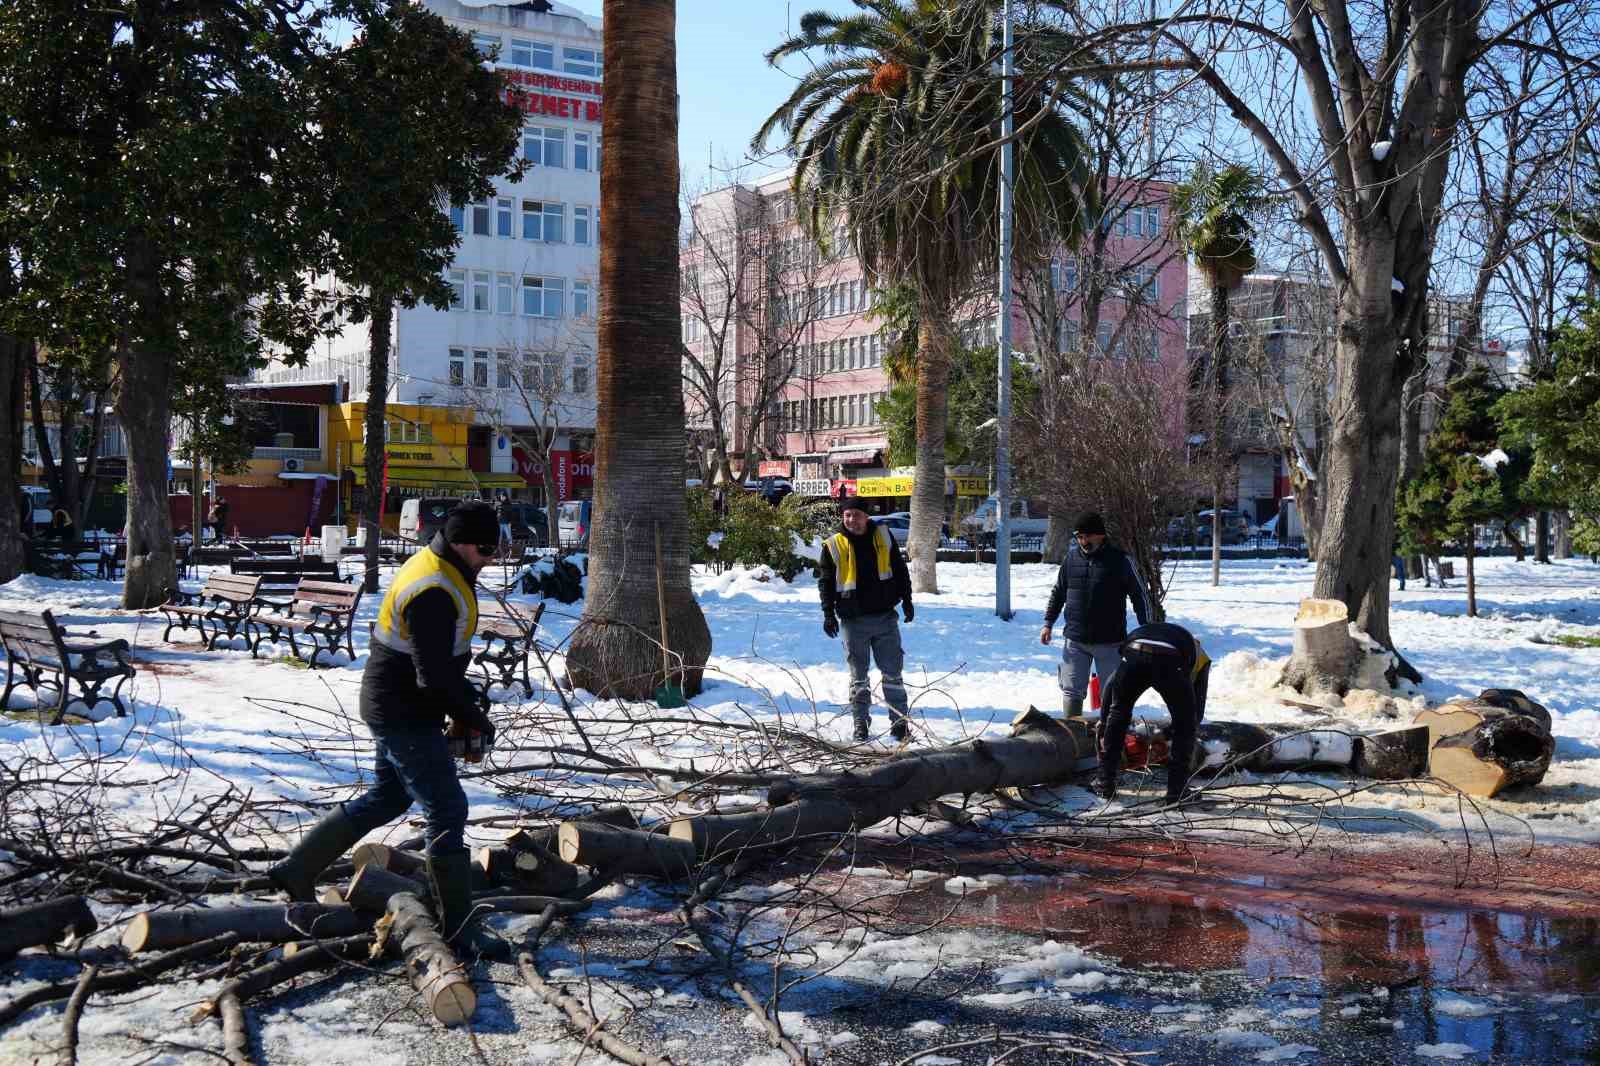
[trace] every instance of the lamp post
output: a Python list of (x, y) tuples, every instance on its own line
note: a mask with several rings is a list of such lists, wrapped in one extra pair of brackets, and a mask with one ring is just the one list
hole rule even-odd
[(1011, 139), (1014, 131), (1013, 98), (1014, 68), (1011, 0), (1004, 0), (1002, 16), (1003, 26), (1002, 81), (1002, 142), (1001, 153), (999, 282), (997, 436), (995, 460), (996, 544), (995, 614), (1006, 621), (1012, 617), (1010, 598), (1010, 468), (1009, 445), (1011, 413), (1011, 276), (1014, 175), (1014, 151)]

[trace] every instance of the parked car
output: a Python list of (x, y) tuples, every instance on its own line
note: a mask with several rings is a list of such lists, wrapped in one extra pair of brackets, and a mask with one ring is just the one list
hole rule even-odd
[[(1041, 509), (1036, 511), (1027, 499), (1015, 498), (1010, 501), (1009, 531), (1012, 537), (1044, 537), (1048, 530), (1049, 518)], [(961, 522), (969, 540), (976, 537), (982, 546), (992, 546), (995, 539), (995, 529), (997, 498), (991, 495), (982, 501), (976, 509)]]
[(769, 476), (756, 479), (748, 479), (745, 483), (746, 490), (759, 493), (768, 503), (776, 506), (793, 491), (792, 483), (786, 478)]
[[(1212, 510), (1208, 509), (1193, 515), (1180, 515), (1170, 521), (1167, 528), (1167, 543), (1174, 545), (1211, 545), (1213, 531)], [(1224, 546), (1241, 544), (1252, 535), (1252, 527), (1248, 519), (1238, 511), (1223, 509), (1222, 514), (1222, 542)]]
[(460, 501), (453, 497), (413, 497), (403, 501), (398, 527), (399, 533), (402, 538), (421, 544), (427, 544), (444, 525), (450, 512)]
[(898, 546), (904, 549), (909, 536), (910, 520), (910, 512), (895, 512), (874, 518), (877, 524), (886, 528)]
[(557, 518), (560, 543), (559, 547), (564, 550), (572, 549), (586, 550), (591, 523), (593, 502), (588, 500), (567, 500), (559, 505)]
[[(1253, 526), (1249, 519), (1242, 513), (1236, 510), (1225, 509), (1221, 511), (1222, 523), (1222, 545), (1240, 545), (1253, 534)], [(1213, 511), (1209, 509), (1199, 512), (1198, 518), (1201, 527), (1207, 531), (1213, 528)]]
[(548, 524), (545, 510), (533, 504), (521, 502), (513, 502), (510, 506), (512, 535), (513, 539), (528, 540), (537, 547), (548, 546)]
[(49, 528), (53, 515), (49, 506), (50, 496), (49, 490), (41, 486), (24, 485), (20, 487), (24, 495), (28, 506), (23, 514), (25, 526), (30, 523), (35, 530), (43, 530)]

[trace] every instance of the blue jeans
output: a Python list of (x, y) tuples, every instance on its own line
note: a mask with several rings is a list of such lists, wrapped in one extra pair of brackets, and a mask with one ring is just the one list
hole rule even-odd
[(1400, 590), (1404, 590), (1406, 586), (1406, 574), (1405, 563), (1399, 555), (1392, 556), (1391, 564), (1394, 577), (1398, 580)]
[(440, 728), (383, 728), (372, 729), (375, 742), (375, 781), (365, 794), (343, 805), (346, 816), (368, 832), (401, 816), (416, 802), (421, 805), (426, 823), (427, 851), (435, 855), (464, 850), (463, 833), (468, 810), (465, 794), (456, 776), (455, 766), (445, 735)]

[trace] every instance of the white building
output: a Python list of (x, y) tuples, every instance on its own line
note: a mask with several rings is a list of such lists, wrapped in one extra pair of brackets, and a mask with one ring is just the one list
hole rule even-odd
[[(520, 182), (500, 181), (489, 200), (451, 208), (461, 239), (448, 275), (455, 297), (449, 311), (396, 308), (388, 398), (393, 403), (473, 407), (484, 426), (536, 427), (559, 424), (558, 449), (579, 446), (595, 428), (594, 361), (598, 291), (599, 185), (602, 86), (600, 21), (564, 4), (532, 0), (423, 0), (424, 6), (470, 36), (506, 77), (508, 95), (526, 114), (521, 153), (529, 166)], [(324, 343), (303, 368), (271, 367), (256, 376), (266, 382), (345, 379), (356, 402), (366, 398), (368, 336), (362, 324)], [(512, 449), (499, 437), (489, 443), (494, 472), (513, 470)]]

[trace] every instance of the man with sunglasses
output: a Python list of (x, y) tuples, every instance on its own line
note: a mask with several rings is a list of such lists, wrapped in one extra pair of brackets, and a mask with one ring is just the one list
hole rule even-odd
[(1079, 516), (1074, 527), (1074, 541), (1063, 561), (1047, 605), (1039, 643), (1049, 646), (1058, 614), (1063, 620), (1063, 662), (1058, 672), (1066, 717), (1081, 717), (1092, 663), (1104, 689), (1120, 662), (1120, 645), (1127, 635), (1126, 610), (1129, 601), (1141, 626), (1151, 619), (1145, 584), (1127, 553), (1107, 543), (1107, 528), (1101, 515), (1089, 511)]
[(284, 861), (269, 870), (269, 877), (293, 899), (310, 900), (318, 874), (371, 831), (399, 817), (415, 802), (422, 806), (427, 829), (427, 866), (446, 936), (467, 953), (506, 955), (506, 945), (482, 934), (472, 919), (470, 861), (463, 837), (468, 808), (444, 731), (445, 718), (482, 734), (488, 748), (496, 731), (486, 712), (486, 700), (467, 679), (472, 639), (479, 621), (475, 577), (497, 552), (500, 530), (494, 507), (483, 501), (466, 501), (452, 508), (441, 531), (399, 569), (378, 610), (362, 682), (360, 712), (375, 740), (374, 783), (361, 797), (337, 807), (312, 828)]

